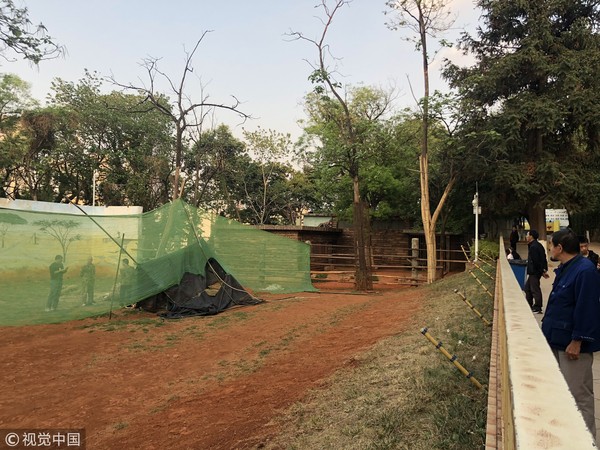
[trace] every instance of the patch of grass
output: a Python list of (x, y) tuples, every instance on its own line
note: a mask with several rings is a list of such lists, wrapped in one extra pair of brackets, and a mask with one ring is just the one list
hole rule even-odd
[(140, 331), (147, 333), (150, 326), (157, 328), (160, 327), (165, 326), (165, 322), (163, 319), (149, 318), (139, 318), (141, 319), (129, 320), (118, 319), (102, 322), (97, 322), (83, 325), (79, 328), (83, 329), (106, 331), (122, 331), (126, 330), (131, 331)]
[(155, 414), (163, 411), (166, 410), (169, 405), (174, 402), (180, 400), (180, 396), (176, 394), (169, 396), (163, 403), (152, 408), (148, 411), (151, 414)]
[(131, 351), (144, 351), (148, 349), (148, 347), (145, 343), (141, 342), (134, 342), (134, 343), (127, 345), (126, 348)]
[(220, 329), (235, 323), (249, 319), (253, 315), (243, 311), (237, 311), (233, 312), (226, 312), (213, 317), (211, 321), (206, 324), (209, 327)]
[(352, 305), (342, 308), (340, 308), (335, 314), (331, 316), (330, 325), (335, 326), (345, 318), (357, 312), (358, 310), (366, 308), (366, 305)]
[(197, 325), (192, 325), (179, 332), (180, 335), (183, 336), (185, 335), (190, 336), (198, 340), (200, 340), (204, 339), (206, 333), (204, 331), (200, 330), (199, 330)]
[(115, 430), (120, 430), (124, 429), (128, 427), (128, 423), (124, 422), (119, 422), (113, 426)]
[(367, 352), (355, 356), (356, 364), (333, 375), (325, 388), (312, 391), (304, 402), (293, 405), (277, 422), (282, 432), (266, 444), (265, 449), (341, 448), (348, 449), (403, 449), (420, 450), (443, 449), (475, 449), (484, 447), (487, 400), (487, 392), (478, 389), (432, 344), (420, 332), (421, 327), (426, 327), (434, 338), (441, 341), (448, 352), (457, 356), (458, 360), (482, 384), (487, 384), (488, 378), (491, 331), (453, 291), (459, 289), (491, 321), (494, 303), (467, 272), (446, 278), (432, 285), (419, 288), (424, 302), (423, 308), (414, 316), (415, 327), (380, 342)]
[(177, 341), (181, 339), (181, 336), (180, 336), (176, 334), (169, 334), (165, 337), (167, 341)]

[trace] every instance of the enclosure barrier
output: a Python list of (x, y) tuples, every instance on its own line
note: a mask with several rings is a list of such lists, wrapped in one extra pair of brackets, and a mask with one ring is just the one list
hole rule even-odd
[(474, 377), (472, 373), (465, 368), (458, 361), (456, 355), (451, 355), (443, 346), (442, 341), (436, 339), (429, 334), (427, 326), (421, 329), (421, 333), (451, 362), (457, 367), (460, 372), (468, 379), (479, 389), (484, 389), (480, 382)]
[(490, 296), (493, 300), (494, 296), (489, 290), (480, 280), (473, 272), (472, 270), (469, 270), (469, 273), (475, 280), (479, 285), (486, 293), (489, 297)]
[(464, 294), (458, 291), (458, 289), (454, 289), (454, 291), (467, 305), (485, 324), (486, 326), (490, 326), (492, 325), (481, 313), (478, 309), (474, 307), (474, 305), (470, 302), (469, 301)]
[[(506, 258), (499, 257), (497, 264), (492, 347), (491, 351), (486, 442), (486, 449), (516, 449), (525, 450), (548, 449), (589, 449), (596, 448), (593, 438), (589, 432), (561, 373), (557, 363), (528, 305)], [(500, 237), (500, 249), (505, 247)]]
[[(397, 248), (397, 253), (390, 253), (389, 249), (379, 246), (371, 246), (371, 274), (374, 280), (381, 284), (397, 286), (418, 286), (427, 282), (427, 251), (425, 247), (419, 247), (419, 239), (411, 239), (410, 246)], [(346, 282), (353, 281), (356, 269), (356, 259), (353, 246), (328, 244), (325, 252), (319, 244), (312, 246), (310, 259), (311, 265), (311, 277), (314, 282), (321, 283), (341, 281)], [(441, 277), (450, 272), (450, 265), (464, 265), (466, 260), (462, 257), (464, 251), (437, 248), (436, 270)]]

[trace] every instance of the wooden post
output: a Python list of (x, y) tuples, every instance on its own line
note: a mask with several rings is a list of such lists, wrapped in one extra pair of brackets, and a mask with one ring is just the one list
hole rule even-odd
[(418, 276), (418, 268), (419, 262), (418, 264), (419, 248), (419, 238), (411, 238), (411, 252), (412, 250), (411, 263), (412, 268), (411, 271), (411, 277), (412, 281), (411, 282), (412, 286), (417, 286), (418, 284), (417, 280)]

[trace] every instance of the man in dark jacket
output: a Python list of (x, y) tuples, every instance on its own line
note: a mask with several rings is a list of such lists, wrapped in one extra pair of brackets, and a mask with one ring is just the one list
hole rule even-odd
[(528, 276), (524, 288), (526, 298), (533, 312), (542, 314), (542, 294), (540, 284), (541, 277), (548, 278), (547, 270), (548, 268), (545, 248), (538, 241), (539, 233), (535, 230), (529, 230), (526, 236), (528, 244), (527, 273)]
[(62, 290), (63, 280), (63, 276), (67, 269), (63, 264), (63, 255), (56, 255), (54, 262), (49, 266), (50, 280), (50, 291), (46, 305), (46, 312), (56, 310)]
[(598, 265), (599, 263), (599, 255), (593, 251), (589, 249), (589, 241), (586, 237), (582, 236), (580, 239), (579, 243), (580, 252), (583, 257), (587, 258), (599, 269)]
[(600, 313), (600, 275), (591, 261), (579, 254), (579, 240), (576, 234), (570, 230), (562, 230), (553, 234), (550, 251), (551, 259), (561, 263), (555, 271), (555, 278), (542, 322), (542, 330), (558, 362), (561, 371), (592, 435), (596, 436), (592, 368), (594, 352), (600, 350), (600, 328), (598, 324)]
[[(520, 238), (519, 233), (516, 226), (513, 226), (509, 237), (510, 245), (510, 246), (513, 251), (513, 256), (517, 249), (517, 243), (519, 242)], [(515, 259), (517, 259), (516, 256)]]

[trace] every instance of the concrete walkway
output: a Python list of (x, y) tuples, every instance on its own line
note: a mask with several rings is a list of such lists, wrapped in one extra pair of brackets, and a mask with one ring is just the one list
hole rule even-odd
[[(595, 353), (593, 368), (594, 376), (595, 413), (597, 433), (596, 434), (596, 442), (600, 444), (600, 353)], [(548, 279), (541, 278), (541, 288), (543, 296), (543, 310), (545, 311), (546, 304), (550, 293), (552, 289), (552, 284), (554, 280), (554, 269), (558, 266), (558, 262), (550, 261), (549, 254), (547, 255), (549, 268), (548, 272), (550, 276)], [(519, 242), (517, 246), (517, 251), (523, 259), (527, 259), (527, 244), (524, 242)], [(591, 242), (589, 248), (600, 255), (600, 243)], [(533, 314), (536, 318), (541, 327), (542, 314)]]

